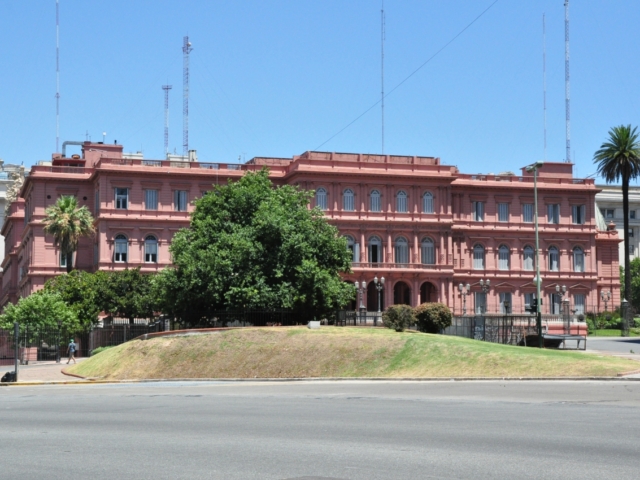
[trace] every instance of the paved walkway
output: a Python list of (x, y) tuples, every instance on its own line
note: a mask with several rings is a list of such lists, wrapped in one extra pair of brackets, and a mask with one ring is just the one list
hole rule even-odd
[[(64, 359), (60, 364), (53, 362), (40, 362), (28, 365), (20, 365), (18, 372), (19, 382), (44, 381), (77, 381), (81, 379), (62, 374), (61, 370), (66, 366), (67, 368), (66, 359)], [(0, 366), (0, 377), (7, 371), (14, 371), (14, 366)], [(79, 362), (85, 359), (78, 359)]]

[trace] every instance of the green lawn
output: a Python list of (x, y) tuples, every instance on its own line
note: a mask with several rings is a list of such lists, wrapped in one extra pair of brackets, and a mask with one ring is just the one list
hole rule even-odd
[(620, 373), (640, 369), (640, 363), (631, 360), (576, 352), (507, 346), (455, 337), (408, 332), (400, 333), (385, 329), (337, 327), (325, 327), (314, 331), (303, 327), (276, 327), (272, 328), (250, 328), (224, 331), (211, 334), (180, 337), (164, 337), (148, 340), (135, 340), (107, 350), (69, 368), (70, 372), (88, 377), (114, 379), (193, 378), (382, 377), (561, 377), (614, 376)]
[[(589, 334), (591, 336), (598, 336), (617, 337), (622, 336), (622, 331), (619, 329), (599, 329), (601, 330), (596, 330)], [(630, 331), (630, 336), (640, 336), (640, 329), (636, 328), (632, 328)]]

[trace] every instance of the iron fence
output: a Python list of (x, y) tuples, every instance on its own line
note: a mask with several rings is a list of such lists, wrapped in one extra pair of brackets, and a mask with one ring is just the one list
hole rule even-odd
[(520, 315), (484, 316), (478, 315), (476, 316), (454, 316), (452, 319), (452, 324), (444, 330), (443, 334), (447, 335), (456, 336), (495, 343), (514, 345), (527, 345), (527, 337), (533, 335), (537, 335), (536, 322), (535, 316), (527, 315)]
[(201, 321), (197, 324), (191, 324), (185, 325), (175, 321), (171, 326), (171, 330), (198, 328), (244, 327), (265, 326), (286, 326), (307, 325), (308, 321), (314, 319), (303, 313), (295, 311), (282, 309), (266, 310), (231, 310), (217, 311), (212, 313), (209, 319)]
[(336, 313), (336, 326), (383, 326), (382, 319), (382, 313), (365, 311), (365, 312), (349, 310), (341, 310)]
[(81, 357), (89, 354), (88, 341), (88, 335), (84, 333), (72, 333), (61, 327), (48, 327), (38, 326), (36, 327), (20, 327), (17, 347), (15, 343), (13, 330), (0, 329), (0, 365), (7, 365), (13, 364), (17, 352), (19, 363), (24, 365), (31, 362), (52, 361), (60, 361), (61, 357), (66, 357), (69, 340), (73, 339), (76, 344), (76, 356)]
[(149, 333), (156, 332), (164, 330), (164, 322), (147, 324), (122, 324), (114, 323), (91, 329), (88, 335), (88, 348), (89, 354), (94, 350), (101, 347), (110, 347), (119, 345), (139, 336)]

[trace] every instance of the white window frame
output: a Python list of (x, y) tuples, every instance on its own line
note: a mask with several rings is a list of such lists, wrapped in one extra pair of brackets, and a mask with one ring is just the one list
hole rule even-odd
[(347, 249), (351, 252), (352, 256), (352, 262), (360, 262), (360, 247), (359, 243), (355, 242), (355, 240), (352, 236), (348, 235), (345, 236), (345, 237), (347, 241)]
[(145, 210), (158, 210), (158, 190), (154, 189), (145, 189)]
[(513, 313), (513, 309), (512, 294), (511, 292), (500, 292), (499, 295), (499, 305), (500, 313), (505, 314), (509, 313), (505, 310), (504, 303), (506, 301), (508, 301), (510, 305), (510, 310), (509, 308), (510, 313)]
[(325, 188), (321, 187), (316, 190), (316, 206), (321, 210), (327, 210), (327, 192)]
[(572, 223), (577, 225), (581, 225), (585, 224), (586, 220), (585, 216), (586, 212), (586, 205), (572, 205)]
[(523, 222), (526, 223), (533, 223), (534, 221), (534, 204), (523, 204)]
[(409, 244), (406, 238), (402, 237), (398, 237), (395, 242), (395, 246), (394, 251), (395, 255), (394, 258), (396, 264), (409, 264)]
[(115, 208), (118, 209), (124, 209), (124, 210), (128, 209), (128, 197), (129, 189), (127, 188), (115, 187), (115, 193), (114, 191), (115, 199)]
[(382, 211), (381, 204), (381, 195), (379, 191), (377, 190), (372, 190), (371, 194), (370, 195), (370, 211), (373, 212), (380, 212)]
[(63, 252), (60, 252), (59, 257), (59, 267), (62, 268), (66, 268), (67, 266), (68, 257), (71, 256), (72, 256), (72, 254), (68, 255), (64, 255)]
[(144, 259), (145, 263), (158, 263), (158, 240), (155, 236), (151, 235), (146, 235), (144, 243)]
[(425, 265), (435, 265), (435, 242), (429, 237), (425, 237), (421, 243), (421, 263)]
[(396, 212), (399, 213), (408, 213), (408, 196), (406, 192), (402, 190), (398, 192), (396, 199)]
[(486, 250), (484, 246), (480, 244), (475, 244), (473, 248), (473, 270), (484, 270), (486, 265), (485, 256), (486, 258)]
[(560, 315), (562, 310), (562, 298), (559, 294), (553, 293), (549, 293), (549, 313), (553, 315)]
[(355, 211), (355, 195), (353, 191), (349, 188), (348, 188), (344, 190), (343, 195), (343, 210), (346, 211)]
[(188, 190), (174, 190), (174, 211), (182, 212), (186, 212), (188, 209)]
[[(558, 247), (553, 246), (548, 249), (548, 267), (549, 271), (559, 271), (560, 257), (560, 253)], [(554, 256), (555, 258), (555, 264), (554, 261)]]
[(474, 309), (476, 315), (481, 315), (487, 313), (487, 296), (485, 292), (474, 292), (474, 304), (475, 302)]
[(432, 193), (430, 192), (425, 192), (423, 196), (423, 213), (428, 214), (433, 214), (434, 212), (434, 198)]
[(127, 263), (128, 259), (128, 239), (124, 234), (120, 234), (115, 237), (114, 242), (114, 263)]
[(472, 219), (473, 221), (482, 222), (484, 221), (484, 202), (480, 201), (473, 201), (472, 204)]
[(499, 270), (506, 271), (510, 270), (510, 248), (505, 245), (500, 245), (498, 252), (498, 266)]
[[(379, 236), (375, 236), (370, 237), (368, 243), (368, 261), (371, 263), (382, 263), (383, 259), (382, 252), (382, 242)], [(372, 246), (376, 246), (376, 252), (377, 254), (374, 260)]]
[(573, 268), (574, 272), (581, 273), (585, 271), (585, 255), (584, 251), (581, 247), (577, 246), (573, 248)]
[(547, 222), (550, 224), (559, 224), (560, 222), (560, 204), (548, 204), (547, 207)]
[(575, 314), (577, 315), (586, 313), (585, 312), (585, 307), (586, 295), (584, 294), (575, 294), (573, 295), (574, 301), (574, 306)]
[(526, 245), (523, 250), (523, 270), (528, 271), (533, 271), (535, 268), (535, 249), (529, 245)]
[(524, 308), (530, 307), (532, 303), (532, 301), (536, 298), (535, 295), (537, 294), (533, 293), (524, 293)]
[(509, 204), (507, 203), (498, 203), (498, 221), (501, 222), (508, 222), (509, 220)]

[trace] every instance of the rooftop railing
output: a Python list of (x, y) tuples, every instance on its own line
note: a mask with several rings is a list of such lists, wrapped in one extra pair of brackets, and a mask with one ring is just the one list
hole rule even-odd
[[(151, 160), (123, 158), (106, 158), (102, 157), (98, 162), (96, 166), (98, 168), (112, 165), (136, 167), (169, 168), (178, 168), (194, 170), (238, 171), (258, 171), (262, 169), (263, 165), (247, 164), (221, 163), (189, 162), (162, 160)], [(285, 167), (281, 166), (271, 166), (270, 169), (273, 172), (285, 171)]]
[[(459, 174), (458, 178), (463, 180), (504, 182), (511, 183), (533, 183), (534, 180), (533, 176), (525, 176), (485, 174)], [(542, 177), (538, 176), (538, 183), (545, 184), (545, 183), (560, 184), (594, 185), (595, 181), (594, 179), (585, 179), (556, 177)]]

